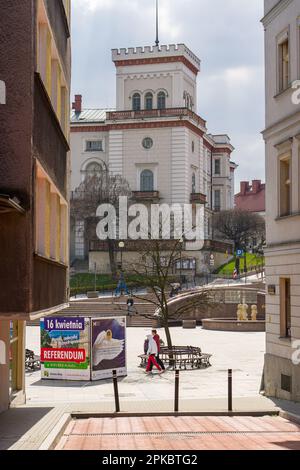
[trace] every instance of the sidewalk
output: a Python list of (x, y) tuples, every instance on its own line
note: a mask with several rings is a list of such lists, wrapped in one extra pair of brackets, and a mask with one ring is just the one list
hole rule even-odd
[[(80, 403), (51, 407), (51, 405), (42, 407), (38, 406), (34, 407), (28, 405), (23, 407), (13, 408), (0, 416), (0, 450), (37, 450), (41, 448), (48, 448), (54, 439), (69, 421), (71, 415), (92, 416), (96, 417), (100, 415), (114, 413), (114, 399), (108, 402), (96, 403)], [(284, 410), (295, 415), (300, 419), (300, 403), (296, 404), (279, 400), (271, 400), (259, 395), (255, 397), (249, 397), (235, 398), (233, 402), (234, 412), (241, 412), (249, 414), (262, 413), (274, 413)], [(172, 413), (174, 405), (173, 400), (135, 402), (122, 399), (120, 399), (121, 413), (137, 414), (166, 413)], [(214, 413), (223, 413), (227, 411), (227, 398), (218, 398), (220, 399), (186, 400), (180, 401), (180, 412), (209, 414)]]

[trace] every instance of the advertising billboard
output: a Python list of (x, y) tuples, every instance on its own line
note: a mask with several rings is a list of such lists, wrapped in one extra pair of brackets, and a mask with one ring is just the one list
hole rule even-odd
[(126, 358), (126, 317), (120, 317), (118, 318), (110, 318), (92, 319), (91, 337), (92, 357), (91, 369), (92, 371), (92, 380), (99, 380), (113, 377), (112, 376), (112, 371), (116, 370), (119, 377), (127, 375)]
[(41, 320), (41, 367), (42, 379), (61, 380), (90, 380), (90, 319), (79, 317), (50, 317)]

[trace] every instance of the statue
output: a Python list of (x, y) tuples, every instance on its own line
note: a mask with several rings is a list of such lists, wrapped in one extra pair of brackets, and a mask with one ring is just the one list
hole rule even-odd
[(257, 305), (252, 305), (251, 308), (251, 317), (252, 321), (257, 321), (257, 317), (258, 313)]
[(242, 307), (242, 320), (244, 321), (248, 321), (248, 306), (247, 304), (243, 304)]
[(239, 304), (238, 306), (237, 313), (237, 317), (238, 321), (247, 321), (248, 319), (248, 313), (247, 315), (248, 309), (248, 305), (246, 304)]
[(243, 305), (241, 304), (239, 304), (237, 310), (237, 320), (239, 321), (243, 321)]

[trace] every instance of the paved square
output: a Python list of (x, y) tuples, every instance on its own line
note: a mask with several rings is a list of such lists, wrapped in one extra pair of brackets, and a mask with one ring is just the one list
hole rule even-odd
[[(227, 396), (227, 368), (233, 368), (233, 391), (235, 397), (253, 397), (258, 395), (260, 387), (265, 347), (265, 333), (243, 333), (206, 331), (201, 328), (193, 330), (185, 330), (181, 328), (172, 328), (173, 345), (185, 345), (200, 346), (203, 352), (212, 353), (212, 367), (202, 370), (182, 371), (180, 375), (180, 399), (204, 399), (221, 398)], [(139, 366), (138, 355), (143, 353), (143, 342), (150, 330), (142, 328), (127, 328), (128, 377), (120, 379), (119, 390), (122, 401), (165, 400), (174, 399), (174, 371), (168, 371), (160, 377), (155, 373), (147, 377)], [(92, 383), (88, 382), (42, 381), (40, 377), (40, 371), (26, 373), (27, 397), (27, 405), (36, 406), (48, 404), (79, 403), (98, 403), (113, 400), (113, 390), (111, 381), (107, 380)], [(27, 327), (27, 347), (39, 354), (40, 331), (38, 327)], [(160, 330), (158, 334), (165, 340), (164, 330)]]
[(300, 426), (292, 423), (281, 418), (264, 416), (260, 418), (248, 417), (167, 417), (139, 417), (74, 420), (68, 426), (55, 450), (177, 450), (300, 450)]

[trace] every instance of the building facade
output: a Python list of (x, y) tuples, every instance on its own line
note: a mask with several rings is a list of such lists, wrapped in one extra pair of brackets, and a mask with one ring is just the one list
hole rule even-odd
[(70, 0), (27, 0), (23, 2), (0, 0), (1, 16), (0, 78), (4, 84), (5, 99), (0, 107), (0, 278), (0, 411), (7, 409), (13, 399), (23, 402), (25, 398), (25, 330), (26, 320), (39, 318), (68, 306), (68, 284), (69, 170), (69, 98), (71, 67), (70, 44)]
[(265, 15), (262, 21), (265, 29), (266, 69), (266, 128), (264, 135), (266, 146), (266, 212), (267, 234), (266, 265), (267, 292), (266, 313), (267, 330), (264, 380), (267, 395), (296, 401), (300, 401), (300, 366), (298, 362), (295, 349), (300, 338), (300, 178), (300, 102), (294, 99), (295, 93), (294, 82), (300, 78), (300, 2), (296, 0), (265, 0)]
[[(133, 200), (137, 202), (157, 202), (161, 203), (200, 204), (205, 205), (205, 235), (207, 252), (212, 250), (210, 220), (213, 211), (232, 208), (234, 200), (234, 171), (236, 166), (231, 160), (231, 155), (234, 149), (228, 135), (208, 135), (206, 121), (197, 114), (197, 81), (200, 70), (200, 60), (183, 44), (167, 46), (121, 49), (112, 51), (112, 59), (116, 68), (116, 110), (100, 110), (82, 109), (82, 96), (76, 95), (71, 118), (71, 142), (72, 166), (71, 189), (74, 193), (89, 172), (100, 171), (105, 167), (114, 175), (122, 175), (128, 182), (133, 194)], [(84, 220), (73, 221), (71, 260), (89, 257), (91, 267), (97, 264), (99, 270), (109, 273), (109, 263), (108, 256), (96, 242), (91, 249), (85, 238)], [(190, 244), (184, 249), (186, 258), (191, 260), (194, 271), (200, 272), (205, 264), (204, 257), (205, 251), (192, 250)], [(217, 257), (222, 263), (227, 249), (219, 244)], [(132, 260), (133, 254), (127, 253)]]

